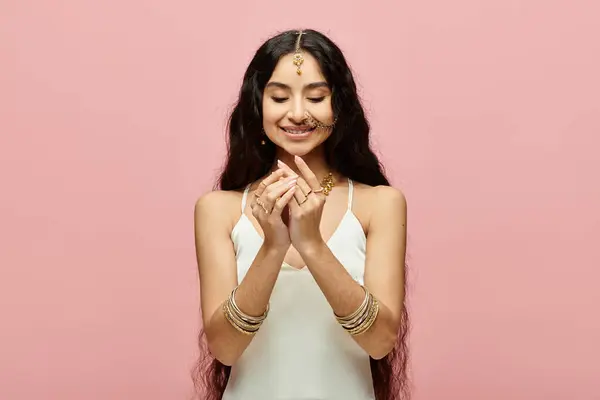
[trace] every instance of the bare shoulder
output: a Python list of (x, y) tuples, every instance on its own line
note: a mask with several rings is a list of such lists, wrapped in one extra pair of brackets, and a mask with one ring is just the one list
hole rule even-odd
[(355, 183), (355, 212), (367, 232), (374, 221), (381, 219), (382, 215), (384, 219), (389, 218), (399, 220), (406, 220), (407, 206), (407, 200), (402, 190), (391, 186), (372, 186), (360, 183)]
[(376, 186), (374, 187), (370, 187), (370, 195), (373, 201), (377, 206), (397, 208), (406, 209), (406, 199), (404, 193), (400, 189), (390, 186)]
[(219, 225), (226, 229), (232, 229), (234, 222), (241, 214), (241, 210), (242, 192), (236, 191), (230, 191), (216, 190), (205, 193), (196, 200), (194, 211), (196, 222), (200, 222), (207, 223), (211, 225)]

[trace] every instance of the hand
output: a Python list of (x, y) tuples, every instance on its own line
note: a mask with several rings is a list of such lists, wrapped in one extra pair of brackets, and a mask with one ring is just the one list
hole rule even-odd
[[(294, 194), (295, 201), (291, 201), (288, 205), (290, 209), (289, 234), (291, 242), (296, 249), (301, 253), (304, 251), (324, 243), (320, 230), (320, 224), (324, 205), (327, 197), (322, 193), (322, 189), (319, 181), (302, 158), (295, 156), (295, 162), (301, 174), (297, 181), (297, 189)], [(283, 169), (288, 177), (295, 176), (294, 172), (290, 167), (279, 161), (280, 168)]]
[(278, 170), (270, 175), (261, 182), (254, 193), (254, 200), (251, 205), (252, 215), (256, 218), (264, 233), (264, 245), (285, 251), (290, 247), (291, 240), (288, 228), (284, 223), (282, 219), (282, 211), (292, 198), (296, 189), (296, 183), (297, 177), (290, 176), (284, 179), (279, 179), (285, 175), (283, 171)]

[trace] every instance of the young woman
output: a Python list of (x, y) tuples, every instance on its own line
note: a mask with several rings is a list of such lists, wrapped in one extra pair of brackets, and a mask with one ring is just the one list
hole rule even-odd
[(200, 276), (203, 325), (200, 344), (208, 344), (207, 358), (201, 359), (194, 375), (203, 399), (262, 400), (289, 399), (392, 400), (408, 398), (406, 369), (408, 320), (405, 301), (406, 202), (402, 192), (391, 187), (369, 145), (369, 126), (360, 103), (353, 76), (340, 49), (319, 31), (307, 30), (284, 32), (266, 41), (257, 51), (245, 73), (238, 102), (230, 117), (227, 161), (216, 190), (200, 197), (195, 208), (196, 249)]

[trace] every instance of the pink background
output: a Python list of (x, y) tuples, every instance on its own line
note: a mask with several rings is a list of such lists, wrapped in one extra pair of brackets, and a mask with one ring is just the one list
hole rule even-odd
[(193, 204), (210, 187), (224, 156), (223, 126), (248, 61), (261, 41), (278, 30), (308, 26), (326, 31), (344, 50), (355, 71), (373, 128), (375, 145), (381, 150), (392, 181), (406, 192), (409, 206), (413, 371), (416, 399), (503, 400), (600, 399), (598, 376), (600, 321), (598, 317), (600, 266), (600, 42), (599, 7), (596, 1), (432, 0), (418, 2), (278, 1), (241, 2), (143, 1), (9, 1), (0, 2), (0, 380), (0, 399), (131, 400), (187, 399), (190, 392), (189, 370), (195, 358), (199, 299), (193, 240)]

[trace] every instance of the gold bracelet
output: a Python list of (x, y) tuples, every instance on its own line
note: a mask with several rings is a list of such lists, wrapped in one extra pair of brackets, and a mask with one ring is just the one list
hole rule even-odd
[(251, 316), (246, 314), (241, 311), (235, 302), (235, 294), (237, 287), (230, 293), (230, 295), (227, 300), (223, 303), (222, 310), (227, 320), (235, 329), (244, 334), (249, 335), (254, 335), (259, 329), (267, 315), (269, 310), (269, 306), (267, 303), (267, 308), (264, 314), (258, 317)]
[(236, 286), (230, 294), (229, 299), (230, 305), (232, 309), (237, 315), (241, 319), (246, 322), (250, 324), (258, 324), (262, 323), (267, 316), (269, 311), (269, 304), (267, 304), (266, 310), (262, 315), (257, 317), (255, 316), (251, 316), (241, 311), (237, 305), (235, 301), (235, 294), (239, 286)]
[(342, 325), (346, 330), (350, 331), (355, 329), (365, 323), (365, 321), (370, 317), (371, 311), (373, 307), (374, 297), (369, 292), (368, 298), (367, 305), (361, 315), (357, 316), (354, 320), (348, 323)]
[(334, 313), (338, 322), (343, 325), (346, 324), (351, 324), (355, 322), (367, 309), (370, 296), (370, 292), (368, 290), (365, 286), (361, 286), (365, 293), (365, 297), (361, 305), (351, 314), (347, 316), (343, 317), (339, 316)]
[(355, 329), (347, 331), (350, 335), (355, 336), (362, 334), (369, 330), (374, 323), (378, 315), (379, 309), (379, 304), (377, 300), (373, 297), (372, 306), (369, 311), (369, 318), (366, 319), (364, 323), (358, 326)]
[(237, 325), (245, 330), (252, 331), (256, 330), (260, 325), (259, 323), (257, 324), (251, 324), (246, 322), (240, 318), (240, 316), (235, 313), (231, 306), (230, 302), (226, 303), (227, 311), (232, 320), (237, 324), (235, 325)]
[(257, 332), (255, 331), (246, 330), (239, 326), (238, 325), (232, 318), (227, 307), (227, 303), (226, 301), (223, 305), (223, 312), (225, 316), (225, 317), (232, 327), (236, 329), (239, 332), (246, 335), (253, 335)]

